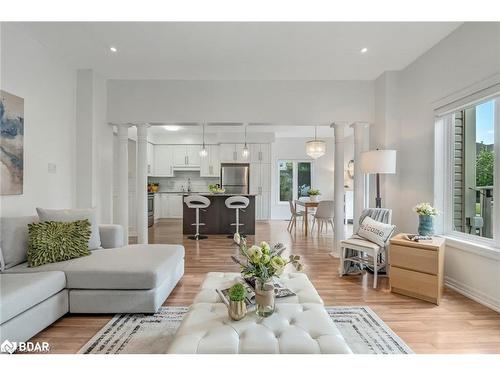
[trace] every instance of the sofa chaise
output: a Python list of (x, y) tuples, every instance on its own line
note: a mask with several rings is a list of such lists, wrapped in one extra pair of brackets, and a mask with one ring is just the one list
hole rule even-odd
[(0, 274), (0, 343), (6, 339), (13, 341), (25, 341), (68, 312), (73, 313), (155, 313), (169, 295), (184, 274), (184, 247), (180, 245), (134, 245), (122, 246), (122, 228), (118, 225), (99, 225), (102, 248), (91, 251), (91, 255), (56, 263), (47, 264), (36, 268), (29, 268), (26, 258), (28, 235), (27, 224), (38, 221), (38, 217), (1, 218), (1, 243), (0, 258), (3, 270)]

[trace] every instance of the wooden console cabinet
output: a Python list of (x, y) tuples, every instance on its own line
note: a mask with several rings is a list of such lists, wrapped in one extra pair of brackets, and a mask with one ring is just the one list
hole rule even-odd
[(389, 255), (391, 292), (397, 293), (431, 302), (439, 305), (442, 294), (443, 286), (443, 274), (445, 243), (445, 239), (437, 237), (433, 237), (433, 241), (419, 242), (410, 241), (404, 238), (405, 234), (398, 234), (390, 240)]

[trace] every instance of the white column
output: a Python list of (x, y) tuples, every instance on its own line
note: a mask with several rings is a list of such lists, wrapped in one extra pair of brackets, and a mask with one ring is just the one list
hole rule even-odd
[(137, 230), (138, 238), (137, 242), (140, 244), (147, 244), (148, 242), (147, 202), (147, 126), (143, 125), (137, 125), (137, 156), (137, 166), (136, 170), (137, 186), (136, 192), (137, 198), (136, 211), (137, 209)]
[(118, 189), (117, 205), (118, 203), (117, 212), (118, 216), (116, 222), (122, 226), (124, 236), (123, 240), (124, 245), (128, 245), (129, 213), (129, 208), (128, 206), (129, 202), (128, 197), (129, 193), (128, 168), (128, 126), (120, 125), (118, 128), (118, 148), (117, 153), (118, 165), (116, 166), (118, 170), (118, 180), (116, 181)]
[(366, 182), (367, 176), (361, 172), (359, 163), (361, 159), (361, 153), (368, 150), (368, 143), (366, 142), (367, 136), (367, 131), (369, 124), (367, 123), (356, 122), (350, 126), (354, 131), (354, 170), (353, 193), (354, 197), (353, 220), (354, 234), (357, 230), (359, 225), (359, 218), (364, 208), (366, 208), (366, 193), (368, 188)]
[(333, 251), (331, 255), (338, 258), (340, 254), (340, 241), (345, 239), (345, 226), (344, 181), (344, 132), (345, 124), (335, 124), (335, 123), (330, 126), (334, 129), (334, 140), (335, 144), (334, 155), (334, 230), (334, 243), (335, 243)]

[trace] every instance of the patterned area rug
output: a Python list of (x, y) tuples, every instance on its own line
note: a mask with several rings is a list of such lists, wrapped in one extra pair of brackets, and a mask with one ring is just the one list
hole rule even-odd
[[(87, 343), (80, 349), (79, 353), (86, 354), (161, 354), (166, 352), (184, 316), (188, 312), (188, 307), (162, 307), (155, 315), (137, 314), (118, 314)], [(368, 307), (325, 307), (353, 352), (357, 354), (408, 354), (413, 353), (407, 345)]]

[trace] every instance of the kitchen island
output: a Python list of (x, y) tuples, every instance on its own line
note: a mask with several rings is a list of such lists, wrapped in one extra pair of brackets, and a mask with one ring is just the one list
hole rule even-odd
[[(205, 225), (200, 226), (200, 234), (208, 235), (219, 234), (231, 234), (235, 232), (235, 226), (231, 226), (231, 223), (235, 223), (236, 219), (236, 214), (235, 209), (226, 208), (225, 201), (229, 196), (245, 196), (251, 201), (246, 209), (240, 209), (239, 218), (240, 224), (244, 224), (239, 229), (241, 234), (250, 235), (255, 235), (255, 194), (196, 194), (207, 197), (211, 203), (207, 209), (200, 209), (200, 223), (204, 223)], [(183, 234), (188, 235), (195, 234), (195, 228), (194, 224), (196, 220), (196, 210), (189, 208), (183, 203)]]

